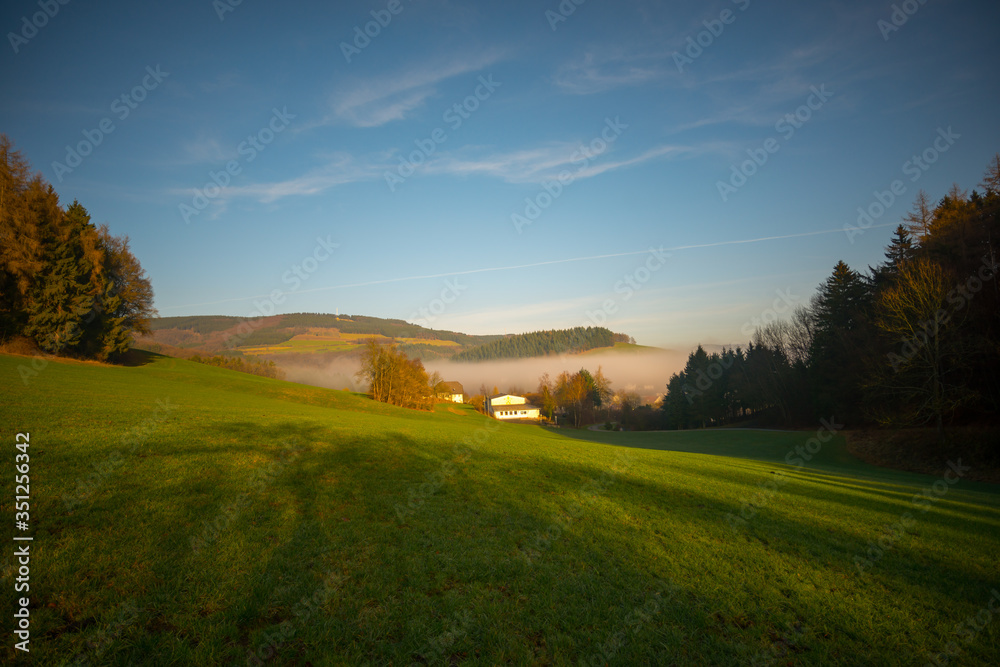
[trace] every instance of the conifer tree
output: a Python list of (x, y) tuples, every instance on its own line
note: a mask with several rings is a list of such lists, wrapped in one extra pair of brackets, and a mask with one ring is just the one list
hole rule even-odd
[(85, 209), (75, 201), (65, 213), (55, 209), (45, 221), (44, 233), (47, 241), (43, 269), (36, 282), (27, 311), (28, 317), (25, 333), (34, 339), (42, 349), (52, 353), (78, 353), (85, 342), (84, 333), (85, 320), (94, 308), (98, 292), (93, 280), (101, 271), (96, 232)]
[(901, 224), (896, 227), (889, 245), (884, 254), (886, 261), (875, 269), (870, 269), (873, 285), (877, 291), (890, 287), (898, 278), (900, 270), (905, 263), (913, 259), (916, 254), (910, 234), (905, 226)]
[(128, 349), (133, 332), (147, 333), (149, 320), (154, 314), (152, 288), (138, 261), (129, 249), (127, 237), (116, 238), (104, 226), (100, 231), (95, 228), (86, 209), (76, 201), (63, 211), (54, 189), (39, 176), (30, 177), (28, 164), (5, 136), (0, 135), (0, 242), (4, 251), (0, 255), (0, 339), (20, 334), (29, 337), (49, 353), (78, 355), (108, 360)]
[(864, 279), (841, 260), (836, 265), (832, 274), (820, 287), (813, 303), (815, 330), (810, 358), (817, 408), (821, 414), (831, 415), (838, 409), (842, 418), (855, 420), (859, 417), (861, 400), (859, 378), (865, 363), (866, 335), (870, 294)]

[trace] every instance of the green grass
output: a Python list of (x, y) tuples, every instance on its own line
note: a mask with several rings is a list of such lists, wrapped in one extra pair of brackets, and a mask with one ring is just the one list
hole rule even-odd
[[(0, 355), (0, 413), (8, 465), (13, 467), (14, 432), (30, 431), (33, 558), (31, 565), (31, 659), (37, 664), (60, 664), (81, 653), (93, 664), (247, 664), (248, 651), (259, 651), (268, 664), (656, 664), (922, 664), (954, 640), (962, 651), (950, 664), (997, 664), (998, 614), (979, 632), (956, 639), (955, 626), (980, 612), (999, 586), (1000, 496), (994, 486), (959, 481), (922, 513), (910, 500), (938, 478), (877, 469), (852, 460), (837, 436), (800, 469), (783, 463), (786, 454), (812, 434), (710, 431), (687, 433), (582, 433), (492, 422), (462, 406), (440, 406), (431, 414), (374, 404), (363, 396), (276, 381), (154, 355), (146, 365), (128, 368), (52, 362), (25, 386), (16, 371), (27, 359)], [(908, 510), (916, 519), (862, 575), (853, 560)], [(2, 590), (13, 591), (14, 561), (6, 548)], [(11, 527), (10, 484), (4, 486), (3, 517)], [(16, 658), (10, 633), (2, 651), (6, 663)], [(14, 604), (7, 594), (3, 614), (10, 620)], [(762, 485), (783, 478), (773, 493)]]
[[(249, 354), (285, 354), (292, 353), (296, 354), (326, 352), (339, 352), (362, 349), (368, 336), (361, 334), (340, 334), (341, 339), (294, 339), (272, 345), (249, 345), (238, 348), (242, 352)], [(396, 341), (403, 345), (425, 345), (435, 347), (457, 347), (459, 344), (449, 340), (407, 338), (400, 338)]]
[(238, 348), (242, 352), (249, 354), (261, 354), (310, 353), (334, 351), (339, 352), (361, 348), (361, 344), (357, 342), (348, 340), (289, 340), (275, 345), (251, 345)]
[[(727, 429), (708, 429), (704, 430), (664, 432), (660, 431), (623, 433), (603, 431), (564, 431), (568, 436), (611, 445), (697, 454), (705, 454), (779, 463), (784, 463), (786, 458), (801, 459), (803, 465), (791, 467), (814, 468), (826, 470), (843, 469), (854, 475), (882, 477), (887, 476), (896, 480), (906, 478), (904, 474), (865, 464), (849, 454), (841, 437), (825, 443), (819, 442), (818, 452), (795, 452), (797, 447), (804, 447), (808, 440), (816, 436), (816, 432)], [(923, 476), (910, 476), (910, 483), (919, 483)], [(817, 424), (817, 432), (823, 425)], [(821, 435), (825, 438), (826, 428)]]

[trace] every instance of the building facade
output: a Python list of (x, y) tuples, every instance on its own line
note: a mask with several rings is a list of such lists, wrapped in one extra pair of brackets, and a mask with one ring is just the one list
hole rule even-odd
[(443, 382), (436, 386), (440, 394), (443, 394), (445, 400), (456, 403), (464, 403), (464, 389), (460, 382), (450, 381), (452, 382)]
[(540, 420), (540, 408), (528, 403), (524, 397), (508, 394), (498, 394), (487, 398), (487, 413), (494, 418), (504, 420)]

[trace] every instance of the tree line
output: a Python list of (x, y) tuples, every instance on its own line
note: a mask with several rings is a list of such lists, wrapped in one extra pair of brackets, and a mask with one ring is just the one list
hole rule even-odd
[(433, 377), (428, 375), (420, 359), (411, 359), (393, 343), (384, 344), (374, 337), (367, 340), (361, 355), (361, 367), (354, 377), (367, 383), (370, 395), (374, 400), (402, 407), (427, 410), (432, 409), (435, 398), (434, 387), (440, 383), (440, 377), (435, 373)]
[(935, 205), (922, 190), (886, 249), (883, 263), (862, 273), (839, 261), (807, 306), (797, 308), (790, 317), (758, 328), (747, 345), (709, 354), (700, 346), (690, 354), (684, 370), (670, 377), (661, 409), (663, 426), (676, 430), (749, 420), (778, 425), (806, 424), (833, 415), (847, 425), (931, 426), (941, 438), (946, 424), (995, 422), (1000, 410), (1000, 292), (996, 246), (1000, 238), (1000, 153), (993, 158), (978, 191), (966, 192), (956, 185)]
[(456, 361), (468, 361), (472, 362), (505, 359), (525, 358), (586, 351), (592, 349), (611, 346), (618, 342), (634, 343), (634, 339), (624, 334), (615, 333), (603, 327), (576, 327), (563, 330), (548, 330), (512, 335), (460, 352), (451, 358)]
[[(554, 379), (547, 373), (541, 375), (536, 390), (526, 392), (518, 387), (510, 387), (507, 392), (514, 395), (523, 395), (529, 403), (540, 408), (541, 416), (552, 422), (561, 422), (577, 428), (603, 420), (608, 428), (646, 429), (653, 428), (659, 417), (650, 406), (642, 405), (642, 398), (633, 388), (612, 389), (612, 380), (604, 374), (603, 369), (600, 365), (595, 373), (583, 368), (574, 373), (563, 371)], [(470, 397), (469, 402), (479, 410), (485, 412), (486, 398), (500, 393), (498, 387), (484, 384), (479, 387), (479, 393)]]
[(220, 355), (205, 357), (195, 354), (189, 358), (190, 361), (215, 366), (229, 370), (275, 379), (282, 380), (286, 377), (285, 372), (281, 369), (271, 360), (266, 360), (251, 356), (242, 356)]
[(4, 134), (0, 136), (0, 274), (0, 343), (19, 336), (28, 338), (47, 353), (112, 361), (130, 348), (133, 333), (149, 333), (149, 321), (153, 314), (153, 290), (144, 270), (130, 249), (128, 237), (111, 235), (106, 225), (95, 227), (86, 209), (77, 200), (64, 209), (51, 185), (38, 174), (32, 175), (29, 163)]
[(600, 366), (594, 375), (582, 368), (575, 373), (561, 372), (553, 382), (547, 373), (540, 377), (536, 394), (526, 397), (530, 400), (537, 400), (539, 406), (548, 419), (552, 420), (556, 409), (562, 409), (576, 428), (596, 420), (595, 413), (603, 406), (608, 405), (612, 397), (611, 382), (604, 374)]
[(150, 322), (150, 330), (155, 331), (167, 329), (175, 329), (190, 330), (200, 334), (207, 334), (226, 330), (237, 326), (251, 319), (235, 316), (171, 316), (169, 317), (155, 317)]

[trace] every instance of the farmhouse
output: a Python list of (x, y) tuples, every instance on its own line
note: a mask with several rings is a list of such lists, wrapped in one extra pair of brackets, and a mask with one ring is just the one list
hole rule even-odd
[(452, 382), (443, 382), (438, 385), (438, 392), (444, 396), (446, 400), (456, 403), (464, 403), (464, 389), (460, 382), (450, 381)]
[(540, 408), (527, 403), (524, 397), (508, 394), (498, 394), (487, 398), (487, 411), (489, 415), (497, 419), (525, 419), (536, 420), (540, 418)]

